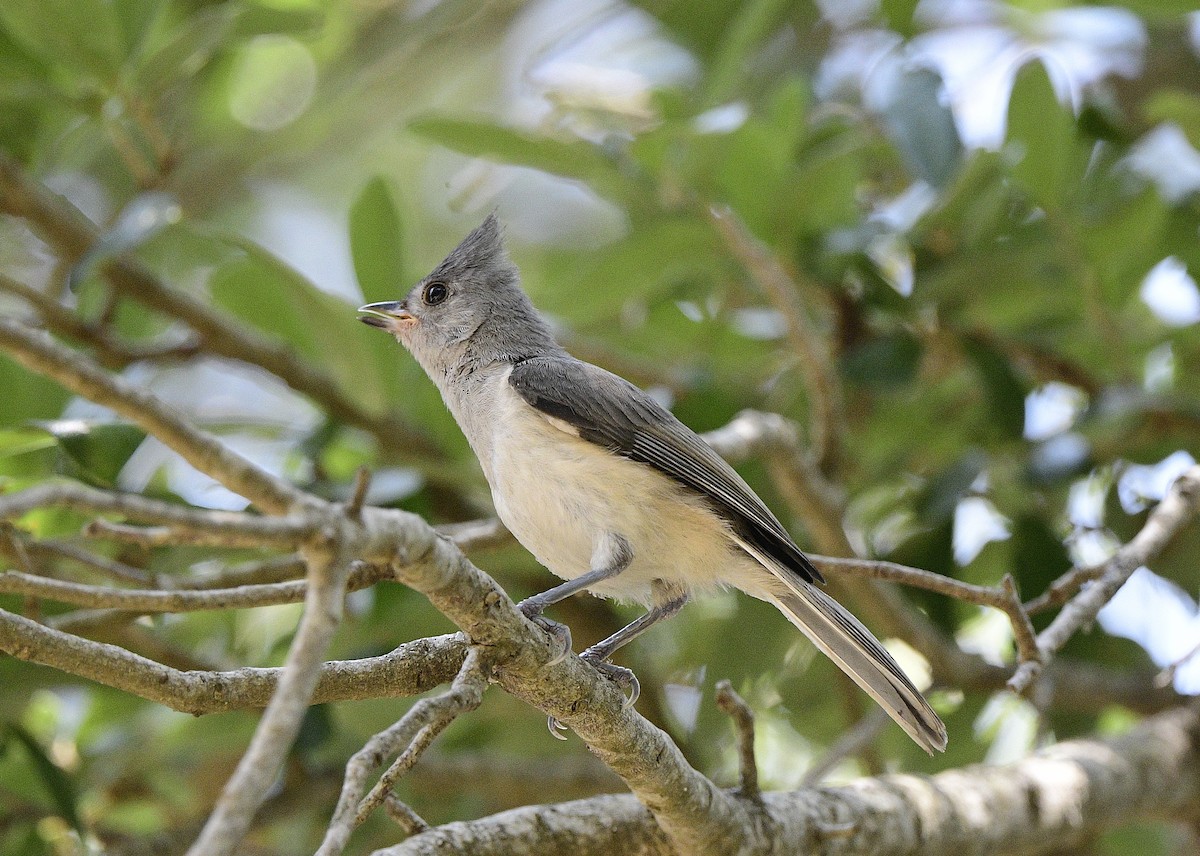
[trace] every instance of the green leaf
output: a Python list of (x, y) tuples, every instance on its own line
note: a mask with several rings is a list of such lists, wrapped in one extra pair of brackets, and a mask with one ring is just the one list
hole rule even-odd
[(432, 116), (416, 119), (407, 125), (410, 131), (431, 141), (464, 154), (514, 165), (526, 166), (552, 174), (586, 181), (594, 190), (619, 199), (626, 198), (637, 189), (620, 173), (617, 162), (598, 147), (586, 142), (556, 140), (483, 121), (454, 119)]
[(60, 814), (79, 834), (82, 838), (86, 838), (87, 833), (80, 820), (77, 808), (77, 796), (74, 784), (70, 777), (48, 757), (39, 744), (32, 736), (18, 725), (10, 724), (7, 727), (8, 734), (24, 746), (32, 762), (33, 767)]
[(118, 474), (146, 437), (145, 432), (135, 426), (124, 423), (93, 423), (80, 420), (61, 420), (36, 423), (53, 437), (76, 471), (70, 475), (93, 485), (108, 488), (115, 486)]
[(353, 306), (339, 298), (321, 291), (306, 278), (263, 248), (241, 237), (229, 237), (227, 241), (243, 250), (246, 254), (226, 264), (215, 272), (210, 283), (211, 296), (221, 306), (239, 318), (285, 342), (334, 376), (344, 389), (353, 390), (356, 399), (369, 409), (383, 409), (391, 385), (385, 370), (388, 362), (379, 358), (379, 347), (386, 343), (386, 337), (365, 335), (372, 332), (359, 323)]
[(1020, 380), (1007, 356), (987, 342), (975, 337), (968, 336), (963, 338), (962, 344), (965, 354), (974, 364), (981, 377), (987, 396), (991, 424), (997, 427), (1003, 436), (1014, 439), (1023, 437), (1025, 397), (1028, 391), (1026, 384)]
[(1122, 307), (1136, 291), (1144, 275), (1170, 251), (1164, 238), (1169, 224), (1170, 210), (1166, 202), (1154, 187), (1147, 187), (1134, 196), (1123, 193), (1111, 202), (1104, 214), (1093, 219), (1086, 229), (1078, 229), (1078, 239), (1085, 249), (1092, 270), (1101, 283), (1102, 293), (1108, 306), (1115, 308)]
[(752, 52), (777, 28), (791, 3), (787, 0), (747, 0), (738, 10), (737, 16), (726, 30), (711, 65), (708, 77), (705, 100), (710, 105), (718, 104), (734, 96), (740, 83), (745, 80), (746, 68), (750, 61)]
[(886, 22), (887, 28), (907, 37), (911, 37), (916, 34), (916, 29), (913, 24), (913, 18), (919, 0), (881, 0), (880, 9)]
[(358, 281), (366, 302), (374, 302), (397, 298), (405, 288), (405, 268), (400, 217), (393, 197), (386, 180), (377, 176), (369, 181), (352, 205), (349, 217), (351, 252)]
[(231, 5), (202, 8), (177, 27), (162, 44), (144, 58), (135, 72), (138, 86), (153, 93), (162, 91), (178, 80), (194, 75), (205, 68), (219, 50), (226, 44), (238, 18), (238, 9)]
[(124, 57), (125, 47), (120, 25), (112, 5), (104, 0), (4, 0), (0, 5), (0, 24), (14, 40), (45, 61), (91, 75), (105, 82), (114, 82)]
[(169, 5), (167, 0), (115, 0), (113, 6), (122, 34), (123, 41), (128, 47), (128, 53), (132, 56), (138, 56), (149, 35), (165, 16)]
[(955, 510), (960, 499), (967, 495), (972, 485), (987, 465), (987, 455), (979, 449), (970, 449), (951, 465), (928, 481), (916, 500), (916, 511), (921, 520), (929, 525), (938, 526), (952, 522)]
[(30, 372), (0, 353), (0, 388), (3, 392), (3, 404), (0, 408), (0, 427), (16, 427), (31, 419), (51, 419), (57, 417), (70, 398), (69, 394), (56, 384)]
[(1194, 92), (1176, 89), (1162, 89), (1150, 95), (1143, 107), (1143, 113), (1148, 122), (1156, 124), (1171, 121), (1180, 127), (1193, 147), (1200, 149), (1200, 95)]
[(884, 119), (906, 163), (914, 174), (936, 188), (943, 188), (953, 179), (961, 160), (963, 150), (951, 109), (943, 95), (944, 86), (941, 77), (932, 69), (916, 68), (901, 72), (884, 111)]
[(1060, 104), (1045, 66), (1039, 61), (1033, 61), (1022, 67), (1015, 78), (1008, 108), (1007, 146), (1018, 160), (1012, 169), (1012, 174), (1029, 196), (1045, 208), (1057, 208), (1062, 204), (1073, 175), (1070, 169), (1075, 141), (1075, 121), (1068, 108)]
[(326, 13), (320, 4), (298, 5), (288, 8), (266, 3), (251, 3), (240, 7), (236, 23), (235, 36), (243, 38), (266, 34), (284, 34), (303, 35), (312, 33), (320, 28), (325, 21)]
[(921, 361), (921, 346), (919, 340), (908, 331), (900, 330), (871, 339), (848, 352), (842, 359), (841, 370), (844, 377), (852, 382), (881, 391), (892, 391), (911, 382), (915, 377)]
[(1025, 514), (1014, 520), (1009, 546), (1012, 553), (1013, 573), (1023, 597), (1028, 599), (1042, 592), (1057, 578), (1071, 568), (1073, 564), (1062, 541), (1042, 518), (1031, 514)]

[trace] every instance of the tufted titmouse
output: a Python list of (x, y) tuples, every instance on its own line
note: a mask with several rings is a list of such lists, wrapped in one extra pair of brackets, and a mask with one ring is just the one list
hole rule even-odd
[(775, 605), (862, 688), (927, 752), (946, 748), (945, 725), (884, 648), (860, 622), (817, 587), (824, 580), (769, 509), (741, 477), (700, 438), (644, 392), (618, 376), (570, 356), (555, 340), (521, 288), (518, 272), (505, 253), (498, 222), (492, 214), (401, 300), (361, 306), (362, 322), (391, 332), (414, 356), (438, 388), (482, 465), (500, 520), (539, 561), (566, 582), (519, 604), (526, 615), (569, 635), (540, 616), (548, 606), (582, 590), (646, 605), (648, 613), (580, 655), (606, 674), (638, 690), (632, 673), (607, 661), (614, 651), (661, 619), (678, 612), (692, 594), (728, 585)]

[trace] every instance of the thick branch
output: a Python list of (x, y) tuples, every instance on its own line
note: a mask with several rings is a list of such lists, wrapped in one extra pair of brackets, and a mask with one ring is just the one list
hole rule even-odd
[[(619, 688), (573, 654), (558, 662), (559, 644), (522, 615), (498, 585), (464, 558), (458, 549), (415, 519), (419, 526), (406, 526), (395, 542), (401, 549), (394, 562), (397, 578), (426, 595), (434, 605), (466, 632), (471, 641), (493, 652), (497, 679), (506, 691), (552, 716), (575, 732), (602, 760), (621, 776), (683, 852), (711, 852), (739, 838), (747, 819), (741, 802), (728, 796), (690, 766), (668, 736), (625, 705)], [(394, 513), (398, 522), (409, 516)]]
[[(1080, 840), (1135, 820), (1151, 818), (1195, 819), (1200, 812), (1200, 734), (1195, 707), (1176, 709), (1147, 720), (1119, 739), (1065, 741), (1008, 766), (973, 766), (928, 777), (897, 775), (859, 780), (846, 786), (764, 794), (761, 811), (745, 829), (745, 840), (735, 849), (697, 851), (713, 856), (798, 853), (814, 856), (869, 853), (873, 856), (1021, 856), (1059, 852)], [(647, 811), (629, 796), (606, 796), (561, 804), (530, 806), (474, 821), (445, 825), (373, 854), (377, 856), (518, 856), (552, 852), (560, 856), (606, 856), (616, 852), (658, 856), (677, 856)]]

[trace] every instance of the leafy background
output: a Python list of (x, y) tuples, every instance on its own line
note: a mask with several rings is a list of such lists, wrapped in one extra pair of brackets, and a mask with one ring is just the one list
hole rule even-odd
[[(727, 208), (790, 270), (835, 362), (845, 408), (824, 471), (846, 494), (846, 529), (860, 551), (983, 584), (1012, 572), (1026, 598), (1039, 593), (1073, 561), (1095, 561), (1138, 529), (1147, 506), (1194, 457), (1200, 432), (1200, 203), (1200, 22), (1193, 2), (1146, 0), (1098, 7), (1047, 1), (739, 2), (306, 2), (302, 0), (6, 0), (0, 7), (0, 148), (106, 228), (103, 239), (77, 267), (65, 267), (15, 218), (0, 219), (0, 272), (38, 288), (126, 343), (154, 349), (187, 341), (179, 321), (111, 293), (97, 272), (107, 257), (130, 250), (173, 285), (327, 371), (366, 413), (407, 425), (405, 436), (373, 432), (293, 392), (266, 371), (211, 353), (112, 363), (254, 458), (328, 496), (342, 496), (360, 464), (376, 470), (373, 502), (401, 505), (441, 523), (489, 514), (485, 484), (432, 387), (395, 343), (355, 322), (355, 305), (399, 296), (490, 210), (498, 208), (529, 291), (574, 352), (650, 388), (697, 430), (715, 429), (749, 406), (809, 422), (810, 404), (784, 319), (717, 235), (710, 211)], [(0, 853), (76, 853), (105, 841), (116, 852), (177, 852), (193, 835), (255, 725), (250, 712), (191, 717), (9, 658), (0, 662)], [(641, 710), (668, 728), (695, 765), (729, 783), (735, 774), (731, 733), (711, 702), (714, 681), (728, 677), (758, 711), (765, 785), (789, 788), (866, 706), (772, 609), (730, 593), (698, 603), (627, 650), (646, 690)], [(0, 359), (0, 486), (7, 491), (62, 477), (218, 508), (240, 502), (104, 411)], [(579, 743), (549, 740), (541, 716), (495, 691), (477, 714), (456, 723), (401, 791), (432, 822), (620, 786), (593, 767)], [(1129, 713), (1034, 715), (1026, 703), (943, 688), (932, 693), (953, 737), (946, 756), (928, 760), (894, 728), (834, 772), (835, 780), (894, 766), (919, 771), (1019, 756), (1038, 740), (1124, 727)], [(315, 707), (254, 841), (263, 853), (309, 852), (327, 820), (345, 759), (406, 704), (379, 700)], [(1079, 636), (1066, 654), (1124, 670), (1166, 665), (1197, 645), (1195, 532), (1176, 542), (1102, 618), (1109, 630)], [(298, 606), (98, 625), (90, 633), (186, 669), (279, 664), (294, 628)], [(331, 656), (366, 656), (451, 627), (415, 593), (384, 583), (354, 596)], [(975, 607), (909, 593), (943, 627), (991, 658), (1012, 659), (1005, 621)], [(187, 574), (259, 555), (111, 548), (152, 575)], [(474, 556), (517, 597), (549, 586), (549, 576), (515, 546)], [(582, 598), (559, 609), (582, 646), (632, 617), (624, 608)], [(1150, 826), (1118, 831), (1095, 845), (1099, 853), (1169, 853), (1180, 844), (1171, 828)], [(38, 511), (19, 524), (39, 536), (78, 537), (82, 516)], [(354, 839), (359, 853), (396, 838), (378, 817)], [(786, 508), (758, 464), (742, 470), (777, 510)], [(27, 304), (0, 287), (0, 312), (28, 314)], [(1200, 680), (1182, 668), (1177, 688), (1194, 693)], [(519, 771), (530, 762), (545, 775), (533, 787)], [(802, 519), (791, 520), (800, 544), (811, 543)]]

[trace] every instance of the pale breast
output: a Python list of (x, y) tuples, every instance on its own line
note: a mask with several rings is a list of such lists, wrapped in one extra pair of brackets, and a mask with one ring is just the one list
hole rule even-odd
[(635, 559), (619, 577), (594, 586), (596, 593), (650, 604), (652, 580), (661, 579), (689, 591), (719, 585), (736, 564), (747, 559), (731, 540), (728, 528), (701, 500), (652, 467), (625, 459), (578, 437), (568, 424), (547, 418), (528, 405), (505, 382), (498, 392), (488, 459), (484, 464), (499, 517), (516, 537), (546, 568), (567, 580), (589, 571), (594, 549), (608, 533), (620, 534), (631, 544)]

